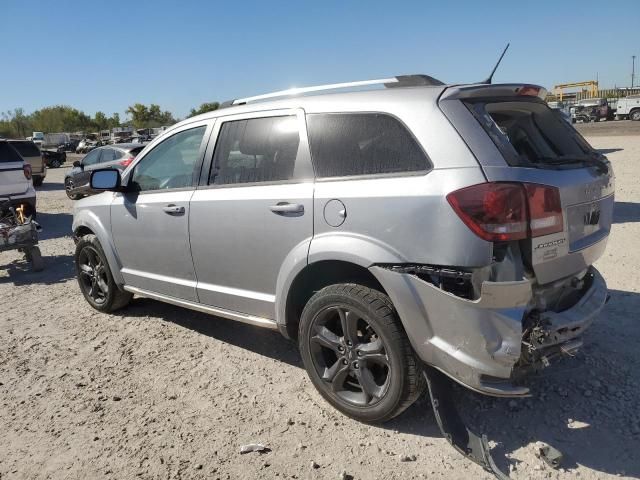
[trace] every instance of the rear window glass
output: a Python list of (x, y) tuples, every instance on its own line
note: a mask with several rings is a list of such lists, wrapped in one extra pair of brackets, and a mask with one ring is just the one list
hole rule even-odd
[(129, 150), (129, 154), (134, 157), (138, 155), (142, 150), (145, 147), (143, 146)]
[(364, 114), (309, 114), (307, 120), (313, 162), (317, 178), (368, 175), (417, 172), (427, 170), (429, 165), (426, 156), (406, 128), (397, 120), (389, 115), (373, 113)]
[(467, 102), (466, 105), (496, 145), (509, 165), (514, 166), (535, 166), (554, 163), (568, 157), (582, 157), (594, 153), (593, 149), (572, 126), (558, 116), (544, 102), (509, 100), (505, 101), (479, 101)]
[(15, 148), (19, 152), (22, 157), (39, 157), (41, 154), (39, 150), (36, 145), (32, 142), (24, 141), (26, 142), (10, 142), (11, 146)]
[(8, 142), (0, 142), (0, 163), (17, 162), (23, 162), (22, 158), (14, 148), (10, 146)]

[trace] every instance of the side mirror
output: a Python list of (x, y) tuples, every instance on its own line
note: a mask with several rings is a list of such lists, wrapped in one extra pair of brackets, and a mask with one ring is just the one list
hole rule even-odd
[(92, 190), (119, 191), (121, 184), (121, 179), (120, 172), (116, 169), (100, 169), (92, 171), (90, 179), (90, 187)]
[(77, 161), (74, 161), (72, 165), (74, 166), (72, 167), (78, 168), (82, 168), (82, 165), (80, 161), (76, 160)]

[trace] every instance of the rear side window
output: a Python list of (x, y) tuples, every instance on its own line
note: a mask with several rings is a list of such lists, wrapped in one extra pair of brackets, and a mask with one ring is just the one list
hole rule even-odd
[(23, 158), (26, 157), (39, 157), (41, 154), (39, 150), (36, 145), (32, 142), (28, 141), (22, 142), (10, 142), (11, 146), (17, 150)]
[(317, 178), (368, 175), (420, 172), (428, 169), (429, 165), (428, 159), (413, 137), (398, 120), (388, 115), (375, 113), (353, 114), (313, 114), (307, 115), (307, 123), (310, 139), (312, 158)]
[(102, 149), (102, 154), (100, 159), (100, 163), (110, 162), (115, 160), (116, 158), (116, 152), (114, 149), (108, 148), (104, 148), (106, 149)]
[(248, 183), (284, 181), (293, 179), (296, 159), (300, 140), (297, 116), (281, 116), (232, 121), (222, 124), (215, 149), (210, 183), (217, 185), (241, 184)]
[(129, 150), (129, 155), (133, 157), (137, 156), (142, 150), (145, 147), (143, 146)]
[(23, 158), (19, 154), (8, 142), (0, 142), (0, 163), (17, 162), (23, 162)]

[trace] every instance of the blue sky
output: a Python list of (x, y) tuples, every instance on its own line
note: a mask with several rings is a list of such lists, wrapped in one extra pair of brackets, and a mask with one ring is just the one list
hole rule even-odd
[[(21, 107), (28, 112), (47, 105), (68, 104), (92, 114), (99, 110), (109, 114), (123, 111), (134, 102), (156, 103), (180, 117), (203, 102), (247, 96), (290, 87), (391, 76), (409, 73), (426, 73), (450, 83), (477, 81), (486, 76), (507, 41), (512, 45), (493, 81), (522, 81), (552, 87), (554, 83), (599, 79), (602, 88), (630, 84), (631, 54), (640, 55), (637, 33), (640, 23), (640, 0), (489, 1), (329, 1), (218, 1), (192, 0), (170, 1), (58, 1), (1, 0), (0, 5), (0, 44), (3, 48), (0, 82), (0, 111)], [(640, 74), (640, 58), (636, 70)]]

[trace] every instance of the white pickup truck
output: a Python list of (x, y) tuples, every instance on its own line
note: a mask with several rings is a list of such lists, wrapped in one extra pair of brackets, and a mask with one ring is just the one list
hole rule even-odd
[(0, 139), (0, 197), (10, 197), (12, 205), (16, 206), (24, 204), (26, 208), (25, 215), (34, 215), (36, 212), (36, 192), (33, 186), (31, 165), (25, 161), (19, 153), (5, 139)]
[(617, 103), (616, 115), (616, 119), (623, 119), (627, 118), (636, 121), (640, 121), (640, 95), (632, 95), (619, 99)]

